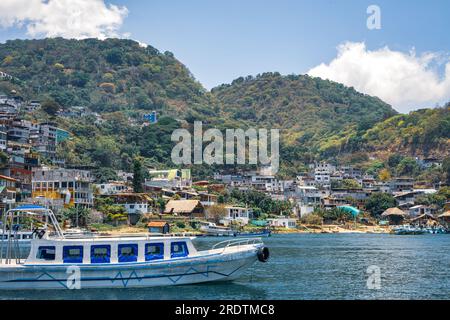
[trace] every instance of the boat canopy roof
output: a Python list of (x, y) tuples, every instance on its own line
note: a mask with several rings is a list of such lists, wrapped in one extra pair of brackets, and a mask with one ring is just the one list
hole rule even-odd
[(31, 205), (25, 204), (27, 205), (22, 205), (15, 208), (8, 210), (11, 211), (25, 211), (29, 212), (36, 211), (47, 211), (50, 209), (37, 205)]

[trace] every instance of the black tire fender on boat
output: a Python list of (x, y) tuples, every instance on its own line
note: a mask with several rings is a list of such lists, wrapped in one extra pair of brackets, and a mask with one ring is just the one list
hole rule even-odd
[(257, 257), (260, 262), (267, 262), (269, 258), (270, 254), (269, 252), (269, 248), (265, 246), (264, 247), (260, 247), (257, 252)]

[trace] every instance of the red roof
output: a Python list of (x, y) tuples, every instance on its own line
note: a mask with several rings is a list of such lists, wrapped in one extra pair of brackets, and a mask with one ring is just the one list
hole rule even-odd
[(6, 180), (14, 182), (17, 182), (18, 180), (8, 176), (0, 175), (0, 179)]
[(165, 221), (152, 221), (147, 224), (147, 227), (163, 227), (165, 226), (167, 222)]

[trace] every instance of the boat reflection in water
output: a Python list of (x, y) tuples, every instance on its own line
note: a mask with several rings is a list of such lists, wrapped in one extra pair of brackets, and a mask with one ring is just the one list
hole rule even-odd
[[(119, 288), (165, 286), (218, 281), (229, 281), (237, 278), (256, 261), (266, 262), (269, 257), (269, 249), (265, 247), (260, 238), (232, 239), (218, 243), (208, 250), (197, 251), (192, 242), (193, 237), (153, 237), (149, 236), (127, 237), (91, 237), (69, 238), (65, 237), (52, 211), (39, 206), (27, 205), (10, 210), (5, 214), (3, 222), (3, 234), (9, 234), (8, 239), (1, 240), (0, 289), (70, 289), (74, 286), (81, 288)], [(18, 229), (13, 227), (23, 215), (32, 216), (37, 214), (44, 216), (49, 227), (38, 231), (37, 236), (31, 240), (30, 252), (26, 260), (20, 257), (17, 250), (19, 242), (12, 236)]]

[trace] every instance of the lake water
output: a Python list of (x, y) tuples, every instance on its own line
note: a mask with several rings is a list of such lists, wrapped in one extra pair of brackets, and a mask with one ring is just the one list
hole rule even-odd
[[(136, 289), (83, 290), (22, 292), (10, 292), (0, 291), (0, 299), (227, 299), (450, 299), (450, 235), (430, 235), (402, 236), (379, 234), (291, 234), (289, 235), (274, 235), (263, 240), (271, 250), (271, 257), (268, 263), (257, 263), (235, 282), (158, 288)], [(380, 289), (368, 289), (367, 280), (369, 276), (367, 269), (370, 265), (379, 267), (381, 280)], [(199, 247), (208, 247), (212, 244), (223, 239), (203, 238), (195, 241)]]

